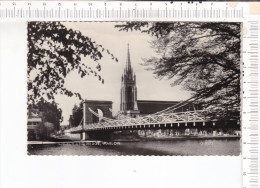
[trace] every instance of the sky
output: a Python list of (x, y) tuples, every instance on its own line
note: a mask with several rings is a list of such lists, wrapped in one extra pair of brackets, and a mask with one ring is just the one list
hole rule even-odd
[[(89, 37), (98, 44), (101, 44), (104, 48), (109, 50), (119, 61), (117, 62), (111, 59), (111, 57), (105, 54), (100, 61), (101, 69), (100, 74), (105, 80), (103, 85), (98, 79), (98, 78), (92, 75), (86, 76), (82, 78), (75, 72), (70, 73), (65, 80), (65, 87), (73, 92), (79, 92), (84, 100), (108, 100), (113, 102), (113, 113), (115, 114), (119, 111), (120, 99), (121, 77), (124, 71), (124, 67), (126, 66), (127, 50), (127, 45), (129, 42), (131, 64), (136, 75), (137, 83), (137, 100), (163, 100), (178, 101), (188, 99), (190, 96), (190, 92), (183, 90), (180, 85), (173, 87), (169, 84), (173, 82), (164, 78), (163, 80), (156, 79), (152, 72), (144, 69), (147, 68), (140, 64), (143, 63), (143, 58), (148, 58), (156, 55), (153, 49), (151, 48), (149, 43), (152, 39), (150, 35), (134, 31), (131, 32), (119, 31), (119, 29), (114, 27), (116, 24), (120, 24), (120, 22), (62, 22), (67, 28), (81, 31), (84, 35)], [(75, 97), (69, 97), (62, 95), (58, 95), (54, 98), (62, 110), (63, 120), (62, 125), (68, 125), (68, 119), (72, 112), (72, 109), (75, 104), (79, 105), (80, 100)], [(83, 58), (82, 62), (89, 66), (95, 66), (97, 64), (88, 58)]]

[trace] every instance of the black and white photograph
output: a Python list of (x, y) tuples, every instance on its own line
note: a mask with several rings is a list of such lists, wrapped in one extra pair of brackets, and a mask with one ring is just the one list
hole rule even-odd
[(106, 22), (27, 22), (27, 155), (111, 156), (220, 156), (239, 156), (241, 152), (241, 79), (242, 23), (238, 22)]

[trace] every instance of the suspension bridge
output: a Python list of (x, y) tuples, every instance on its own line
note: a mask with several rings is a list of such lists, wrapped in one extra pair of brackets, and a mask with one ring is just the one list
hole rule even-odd
[[(177, 104), (166, 109), (156, 113), (143, 116), (139, 116), (134, 118), (124, 116), (120, 118), (120, 113), (117, 114), (118, 118), (117, 119), (113, 119), (105, 117), (101, 117), (100, 115), (90, 108), (87, 109), (95, 116), (99, 118), (99, 122), (96, 123), (84, 124), (84, 116), (79, 125), (79, 126), (68, 129), (65, 132), (72, 134), (92, 132), (101, 132), (129, 130), (134, 130), (157, 129), (178, 129), (197, 128), (201, 129), (218, 128), (224, 125), (220, 120), (216, 119), (211, 119), (213, 118), (207, 115), (209, 114), (207, 110), (198, 110), (194, 108), (192, 111), (178, 112), (178, 109), (186, 104), (189, 101), (185, 101)], [(231, 123), (237, 125), (240, 123), (236, 121)]]

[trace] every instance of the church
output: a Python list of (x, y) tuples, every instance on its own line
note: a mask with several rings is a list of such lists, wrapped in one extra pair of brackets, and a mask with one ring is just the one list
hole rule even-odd
[[(142, 116), (155, 113), (158, 112), (175, 105), (179, 103), (181, 101), (164, 101), (138, 100), (137, 95), (136, 76), (131, 65), (131, 60), (130, 56), (129, 43), (128, 45), (126, 63), (126, 65), (124, 69), (124, 72), (121, 78), (121, 96), (120, 109), (120, 113), (127, 116), (134, 117)], [(191, 111), (195, 109), (194, 105), (192, 104), (187, 104), (176, 110), (176, 112), (185, 111)]]

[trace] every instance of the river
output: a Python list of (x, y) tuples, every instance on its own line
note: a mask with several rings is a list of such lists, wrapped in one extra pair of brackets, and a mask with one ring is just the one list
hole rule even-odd
[(48, 144), (50, 145), (42, 144), (28, 145), (28, 154), (31, 155), (108, 155), (112, 156), (119, 155), (172, 155), (174, 156), (179, 155), (183, 156), (196, 155), (194, 156), (203, 155), (240, 155), (240, 138), (226, 138), (224, 139), (195, 139), (178, 140), (150, 141), (128, 142), (98, 142), (79, 144)]

